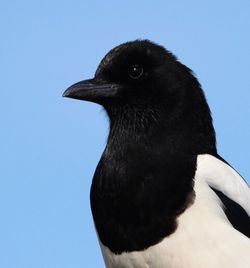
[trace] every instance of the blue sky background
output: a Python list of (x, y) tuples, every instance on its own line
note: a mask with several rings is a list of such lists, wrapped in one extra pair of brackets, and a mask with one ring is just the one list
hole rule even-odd
[(139, 38), (148, 38), (165, 46), (176, 54), (182, 62), (195, 71), (204, 89), (213, 114), (217, 134), (219, 151), (249, 182), (250, 178), (250, 137), (250, 74), (250, 1), (214, 1), (114, 1), (66, 1), (60, 0), (24, 1), (5, 1), (0, 2), (0, 81), (1, 85), (0, 112), (1, 125), (0, 134), (0, 268), (35, 268), (104, 267), (93, 225), (89, 202), (89, 190), (94, 170), (104, 147), (108, 128), (106, 117), (98, 105), (62, 98), (62, 93), (69, 85), (82, 79), (92, 77), (101, 58), (114, 46), (122, 42)]

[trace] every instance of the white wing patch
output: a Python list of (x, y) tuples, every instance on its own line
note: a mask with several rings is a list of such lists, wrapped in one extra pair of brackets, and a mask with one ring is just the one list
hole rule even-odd
[(228, 165), (222, 161), (213, 156), (208, 154), (199, 155), (197, 159), (197, 169), (196, 174), (204, 179), (208, 184), (210, 186), (215, 189), (221, 191), (225, 195), (240, 205), (246, 212), (250, 217), (250, 189), (246, 182), (242, 178), (235, 170)]

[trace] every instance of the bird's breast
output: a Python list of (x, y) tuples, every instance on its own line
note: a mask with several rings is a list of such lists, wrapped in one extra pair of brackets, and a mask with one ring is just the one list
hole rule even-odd
[(176, 218), (189, 206), (193, 198), (193, 180), (196, 168), (196, 157), (189, 157), (177, 155), (151, 156), (153, 155), (141, 155), (141, 157), (132, 157), (124, 159), (115, 160), (110, 158), (102, 158), (95, 172), (91, 189), (91, 203), (92, 211), (98, 235), (101, 243), (115, 253), (119, 254), (125, 251), (128, 252), (143, 250), (160, 242), (163, 238), (168, 236), (176, 230), (177, 226)]

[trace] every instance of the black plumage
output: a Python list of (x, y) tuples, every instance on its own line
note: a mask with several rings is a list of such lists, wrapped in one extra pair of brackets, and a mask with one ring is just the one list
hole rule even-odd
[[(197, 155), (204, 154), (209, 154), (219, 158), (217, 154), (215, 133), (209, 109), (204, 94), (198, 81), (190, 69), (178, 61), (176, 57), (164, 48), (147, 40), (135, 40), (121, 45), (111, 50), (101, 62), (93, 79), (77, 83), (71, 87), (65, 92), (65, 96), (95, 102), (103, 106), (107, 113), (110, 120), (110, 130), (106, 147), (96, 170), (91, 189), (91, 206), (97, 231), (101, 242), (115, 253), (139, 251), (157, 243), (175, 231), (178, 225), (177, 218), (195, 199), (195, 193), (193, 189)], [(216, 192), (220, 198), (220, 193)]]

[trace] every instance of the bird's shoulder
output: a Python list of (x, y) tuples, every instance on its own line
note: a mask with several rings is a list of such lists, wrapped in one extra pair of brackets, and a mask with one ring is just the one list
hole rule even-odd
[(250, 189), (248, 185), (244, 179), (222, 158), (218, 155), (214, 156), (207, 154), (198, 155), (197, 160), (197, 165), (196, 178), (202, 178), (209, 185), (219, 198), (223, 206), (224, 211), (227, 217), (230, 222), (234, 227), (236, 229), (245, 235), (250, 237)]

